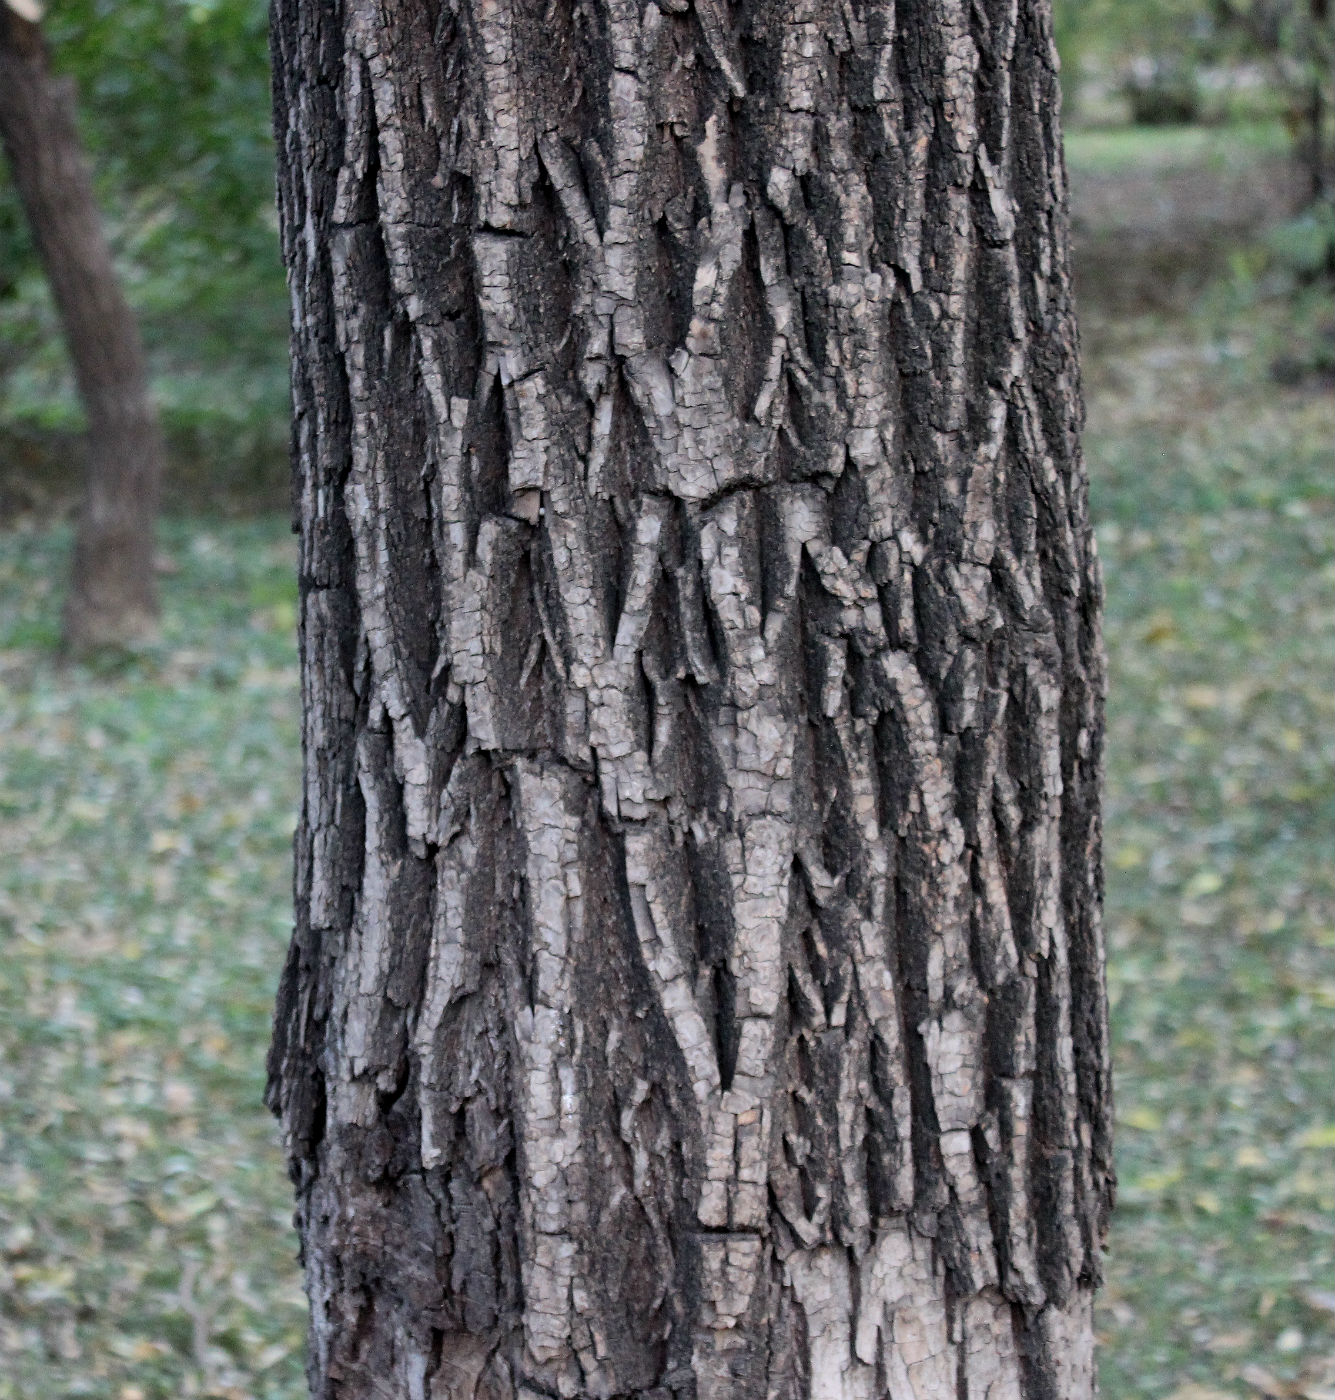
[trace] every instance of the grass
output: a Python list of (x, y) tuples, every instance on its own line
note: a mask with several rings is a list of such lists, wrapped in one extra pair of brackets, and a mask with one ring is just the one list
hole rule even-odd
[[(1093, 499), (1107, 576), (1111, 679), (1108, 815), (1108, 907), (1122, 1189), (1098, 1320), (1107, 1400), (1200, 1400), (1267, 1395), (1318, 1400), (1335, 1394), (1335, 1233), (1330, 1049), (1335, 1028), (1335, 896), (1331, 870), (1335, 532), (1331, 463), (1335, 407), (1328, 390), (1275, 388), (1267, 366), (1286, 333), (1290, 303), (1220, 296), (1186, 323), (1135, 320), (1100, 338), (1089, 368)], [(68, 539), (60, 530), (0, 535), (0, 1209), (0, 1400), (168, 1400), (191, 1396), (294, 1400), (300, 1395), (303, 1318), (288, 1192), (272, 1125), (260, 1104), (271, 998), (289, 926), (289, 840), (298, 779), (292, 540), (279, 519), (224, 523), (199, 518), (169, 522), (162, 642), (119, 666), (61, 667), (53, 650)]]
[(1111, 1398), (1226, 1395), (1335, 1396), (1335, 1185), (1330, 1168), (1335, 1131), (1329, 1069), (1335, 1019), (1335, 889), (1329, 855), (1335, 815), (1335, 711), (1330, 682), (1335, 652), (1335, 483), (1331, 475), (1335, 406), (1328, 388), (1276, 389), (1266, 370), (1289, 307), (1254, 303), (1168, 332), (1153, 321), (1122, 327), (1118, 354), (1092, 366), (1088, 439), (1096, 519), (1107, 579), (1109, 652), (1108, 917), (1118, 1094), (1120, 1200), (1100, 1321), (1104, 1394)]
[(1138, 174), (1186, 169), (1231, 170), (1254, 163), (1258, 157), (1283, 155), (1293, 142), (1282, 121), (1231, 122), (1224, 125), (1138, 126), (1074, 129), (1066, 134), (1065, 143), (1069, 164), (1083, 172), (1102, 174), (1133, 171)]
[(167, 617), (161, 644), (124, 664), (96, 669), (57, 666), (52, 652), (68, 542), (61, 532), (10, 534), (0, 543), (0, 901), (0, 1396), (5, 1400), (90, 1396), (120, 1400), (211, 1395), (277, 1400), (302, 1394), (303, 1315), (288, 1185), (260, 1094), (272, 995), (288, 932), (289, 847), (298, 770), (292, 541), (279, 521), (250, 524), (172, 523), (165, 549), (180, 572), (166, 579)]

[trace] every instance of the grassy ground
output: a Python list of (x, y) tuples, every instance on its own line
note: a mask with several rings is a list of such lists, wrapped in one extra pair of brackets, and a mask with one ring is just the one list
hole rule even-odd
[(1253, 168), (1258, 157), (1286, 155), (1292, 141), (1282, 121), (1260, 121), (1217, 126), (1106, 127), (1076, 130), (1067, 134), (1065, 145), (1069, 164), (1080, 173), (1112, 173), (1210, 169), (1217, 172)]
[(1155, 325), (1121, 327), (1121, 353), (1093, 365), (1089, 436), (1096, 515), (1107, 580), (1111, 680), (1108, 806), (1108, 914), (1118, 1093), (1120, 1201), (1101, 1316), (1104, 1392), (1111, 1397), (1208, 1397), (1208, 1393), (1335, 1396), (1335, 1120), (1330, 1093), (1335, 1021), (1335, 905), (1331, 872), (1335, 534), (1335, 402), (1327, 389), (1279, 390), (1269, 381), (1266, 307), (1230, 323), (1196, 323), (1171, 340)]
[[(1105, 567), (1111, 687), (1107, 808), (1109, 965), (1118, 1095), (1120, 1199), (1100, 1317), (1104, 1393), (1114, 1400), (1235, 1396), (1335, 1397), (1335, 1123), (1330, 1067), (1335, 1028), (1335, 878), (1329, 857), (1335, 822), (1335, 471), (1335, 397), (1329, 372), (1335, 308), (1312, 289), (1296, 291), (1289, 245), (1305, 236), (1302, 224), (1267, 228), (1263, 200), (1282, 211), (1285, 171), (1266, 158), (1274, 133), (1094, 132), (1070, 141), (1086, 359), (1093, 504)], [(1298, 371), (1324, 365), (1324, 380)]]
[[(1087, 319), (1094, 501), (1107, 575), (1111, 672), (1108, 879), (1122, 1189), (1100, 1318), (1104, 1394), (1112, 1400), (1335, 1396), (1335, 1121), (1328, 1068), (1335, 1021), (1335, 895), (1331, 868), (1335, 533), (1335, 397), (1316, 383), (1279, 390), (1267, 371), (1292, 326), (1290, 306), (1225, 289), (1189, 318)], [(260, 1097), (270, 1001), (288, 929), (289, 841), (297, 778), (291, 541), (282, 522), (220, 523), (194, 518), (167, 527), (166, 625), (160, 646), (122, 667), (60, 668), (53, 653), (67, 536), (54, 530), (0, 536), (0, 1327), (0, 1400), (168, 1400), (191, 1395), (283, 1400), (300, 1396), (302, 1313), (285, 1177)]]
[(272, 996), (289, 926), (290, 838), (298, 774), (292, 544), (282, 522), (254, 524), (173, 523), (166, 532), (167, 554), (180, 571), (163, 581), (168, 613), (161, 646), (120, 669), (61, 668), (51, 659), (68, 539), (59, 533), (0, 536), (0, 941), (0, 1397), (9, 1400), (86, 1396), (141, 1400), (211, 1394), (272, 1400), (300, 1395), (303, 1316), (287, 1183), (270, 1122), (259, 1103)]

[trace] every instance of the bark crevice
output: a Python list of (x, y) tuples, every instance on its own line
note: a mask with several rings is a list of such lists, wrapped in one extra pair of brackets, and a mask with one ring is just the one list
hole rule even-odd
[(1089, 1307), (1112, 1189), (1098, 859), (1102, 676), (1098, 578), (1087, 514), (1051, 33), (1039, 6), (793, 4), (536, 7), (523, 0), (462, 1), (430, 22), (410, 6), (281, 2), (274, 23), (285, 249), (293, 287), (307, 786), (298, 850), (298, 928), (280, 1002), (270, 1087), (293, 1157), (312, 1304), (312, 1387), (319, 1396), (552, 1397), (1071, 1400), (1094, 1394)]

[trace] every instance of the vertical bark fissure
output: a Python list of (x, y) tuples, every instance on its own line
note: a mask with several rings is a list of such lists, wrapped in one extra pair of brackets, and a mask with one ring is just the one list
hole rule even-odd
[(432, 6), (284, 1), (274, 22), (282, 222), (294, 304), (295, 449), (302, 541), (306, 795), (297, 844), (298, 927), (280, 1001), (270, 1091), (288, 1133), (312, 1305), (312, 1389), (321, 1396), (967, 1397), (971, 1400), (1092, 1395), (1090, 1304), (1112, 1184), (1099, 902), (1100, 590), (1086, 508), (1051, 27), (1039, 4), (756, 4), (476, 0)]

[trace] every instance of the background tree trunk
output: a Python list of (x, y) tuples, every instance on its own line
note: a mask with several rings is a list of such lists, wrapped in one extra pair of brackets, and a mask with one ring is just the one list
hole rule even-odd
[(573, 0), (279, 0), (274, 13), (280, 208), (293, 299), (296, 490), (300, 501), (305, 798), (297, 844), (297, 928), (280, 995), (269, 1092), (287, 1133), (312, 1310), (310, 1380), (318, 1397), (628, 1396), (792, 1400), (1076, 1400), (1094, 1393), (1090, 1304), (1113, 1186), (1098, 834), (1102, 729), (1099, 571), (1088, 521), (1054, 50), (1043, 0), (884, 3)]
[(88, 426), (87, 488), (76, 531), (72, 581), (64, 616), (65, 643), (76, 649), (131, 642), (151, 633), (157, 614), (153, 535), (164, 453), (157, 418), (151, 401), (137, 324), (121, 291), (101, 225), (75, 122), (72, 86), (51, 74), (39, 28), (7, 5), (0, 2), (0, 135), (62, 322)]

